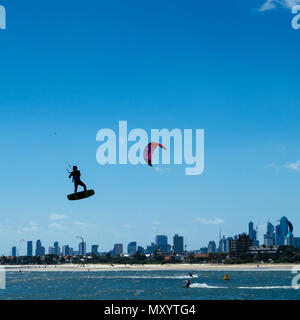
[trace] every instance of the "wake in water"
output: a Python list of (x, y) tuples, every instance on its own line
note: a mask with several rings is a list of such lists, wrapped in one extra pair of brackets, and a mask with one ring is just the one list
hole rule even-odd
[(102, 279), (121, 279), (119, 278), (125, 279), (193, 279), (198, 278), (198, 275), (196, 274), (191, 278), (191, 277), (187, 275), (188, 276), (101, 276), (91, 277), (89, 278)]
[(282, 289), (300, 289), (300, 286), (295, 287), (289, 286), (264, 286), (246, 287), (230, 287), (216, 286), (212, 286), (208, 285), (205, 283), (194, 283), (190, 285), (190, 288), (194, 288), (211, 289), (244, 289), (249, 290), (250, 289), (257, 290), (263, 290)]
[(279, 289), (299, 289), (300, 287), (300, 286), (295, 287), (289, 286), (257, 286), (255, 287), (236, 287), (239, 289), (253, 289), (262, 290)]
[(198, 288), (213, 289), (218, 289), (223, 288), (227, 289), (229, 287), (215, 286), (210, 286), (205, 283), (195, 283), (191, 284), (189, 288)]

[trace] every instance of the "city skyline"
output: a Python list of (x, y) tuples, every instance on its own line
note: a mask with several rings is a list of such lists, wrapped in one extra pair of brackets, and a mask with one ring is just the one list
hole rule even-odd
[[(155, 241), (143, 246), (135, 241), (130, 241), (127, 245), (127, 250), (124, 252), (124, 243), (114, 243), (111, 250), (104, 250), (97, 244), (90, 244), (91, 250), (87, 251), (87, 244), (82, 237), (77, 237), (82, 239), (78, 244), (78, 250), (68, 244), (64, 244), (63, 247), (59, 246), (59, 241), (54, 241), (53, 246), (48, 246), (48, 254), (60, 255), (67, 250), (70, 255), (85, 255), (88, 253), (94, 254), (109, 253), (114, 256), (115, 255), (127, 254), (132, 255), (137, 252), (152, 254), (157, 249), (163, 252), (173, 252), (182, 253), (186, 251), (193, 252), (211, 253), (218, 252), (228, 252), (229, 248), (229, 244), (231, 240), (236, 240), (240, 235), (247, 234), (252, 242), (253, 247), (265, 245), (266, 247), (284, 245), (292, 245), (300, 249), (300, 237), (295, 237), (293, 231), (289, 232), (289, 220), (284, 216), (278, 220), (279, 224), (275, 226), (268, 221), (266, 225), (266, 229), (263, 235), (263, 240), (261, 243), (257, 238), (257, 230), (251, 220), (248, 224), (248, 233), (244, 232), (239, 232), (232, 235), (226, 236), (220, 232), (219, 235), (219, 241), (213, 240), (207, 240), (207, 246), (200, 246), (197, 248), (188, 248), (184, 241), (184, 236), (176, 234), (172, 235), (172, 245), (168, 242), (169, 236), (162, 234), (155, 235)], [(35, 255), (39, 255), (42, 253), (46, 253), (45, 247), (43, 247), (40, 238), (36, 242), (36, 246)], [(32, 239), (27, 242), (27, 251), (26, 255), (31, 256), (33, 250)], [(13, 246), (11, 250), (13, 252), (17, 255), (20, 255), (18, 246)], [(26, 240), (22, 239), (22, 243)]]

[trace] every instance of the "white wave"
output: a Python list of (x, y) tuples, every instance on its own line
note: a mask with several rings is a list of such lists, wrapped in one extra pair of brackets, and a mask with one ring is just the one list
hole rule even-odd
[(226, 288), (228, 287), (214, 286), (210, 286), (205, 283), (194, 283), (190, 285), (190, 288), (211, 288), (215, 289)]
[(279, 289), (298, 289), (300, 288), (299, 286), (295, 287), (289, 286), (257, 286), (255, 287), (238, 287), (238, 289), (253, 289), (262, 290)]
[(105, 279), (193, 279), (198, 278), (198, 275), (193, 275), (193, 277), (192, 278), (188, 276), (95, 276), (92, 278)]
[(277, 269), (273, 268), (266, 268), (268, 267), (263, 268), (259, 268), (253, 267), (254, 268), (244, 269), (230, 269), (232, 268), (224, 269), (208, 269), (196, 270), (199, 272), (209, 272), (213, 273), (214, 272), (246, 272), (291, 272), (292, 268), (290, 267), (289, 269), (288, 267), (284, 268)]

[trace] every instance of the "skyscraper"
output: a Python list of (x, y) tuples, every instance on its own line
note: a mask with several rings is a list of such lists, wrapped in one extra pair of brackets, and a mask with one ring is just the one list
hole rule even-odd
[(289, 246), (293, 246), (294, 244), (294, 238), (293, 234), (290, 234), (290, 236), (284, 238), (284, 245)]
[(281, 235), (284, 237), (286, 237), (289, 231), (288, 230), (288, 220), (284, 215), (280, 220), (280, 227)]
[(229, 243), (229, 250), (236, 256), (238, 256), (244, 253), (247, 253), (249, 249), (253, 244), (253, 242), (247, 234), (243, 233), (243, 234), (238, 235), (237, 239), (230, 240)]
[(41, 241), (39, 240), (36, 241), (36, 246), (35, 255), (38, 256), (41, 254), (41, 246), (42, 248)]
[(40, 256), (45, 254), (45, 249), (42, 245), (40, 240), (37, 240), (36, 243), (36, 249), (35, 254), (36, 256)]
[(145, 251), (147, 255), (148, 254), (153, 254), (156, 249), (157, 251), (157, 246), (156, 244), (152, 242), (151, 244), (147, 246)]
[(14, 245), (12, 248), (12, 256), (15, 257), (17, 256), (17, 249)]
[(268, 247), (275, 245), (275, 238), (274, 227), (269, 221), (267, 224), (267, 231), (265, 235), (264, 233), (264, 245)]
[(203, 254), (207, 254), (208, 252), (208, 248), (206, 247), (201, 247), (200, 249), (200, 253)]
[(276, 225), (275, 230), (275, 244), (279, 246), (280, 245), (284, 245), (284, 237), (281, 232), (281, 228), (280, 225)]
[(216, 245), (215, 241), (209, 241), (208, 246), (208, 253), (215, 253), (216, 251)]
[(293, 245), (293, 235), (288, 232), (291, 232), (290, 228), (291, 224), (285, 216), (284, 216), (282, 217), (281, 217), (279, 225), (277, 225), (275, 231), (276, 229), (275, 236), (275, 241), (276, 245)]
[(98, 255), (98, 247), (100, 246), (96, 245), (92, 245), (91, 250), (93, 251), (91, 253), (94, 255)]
[(222, 236), (224, 237), (220, 239), (219, 244), (219, 252), (227, 252), (227, 245), (226, 247), (227, 242), (225, 238), (225, 236)]
[(127, 247), (127, 250), (128, 254), (132, 255), (136, 253), (137, 249), (137, 243), (135, 242), (130, 242)]
[(173, 243), (174, 251), (177, 253), (183, 253), (184, 251), (184, 240), (183, 236), (179, 236), (178, 234), (175, 234), (173, 238)]
[(70, 255), (70, 250), (69, 245), (64, 245), (62, 248), (62, 254), (64, 257)]
[(113, 254), (116, 256), (119, 256), (123, 254), (123, 244), (121, 243), (116, 243), (118, 244), (114, 244)]
[(59, 244), (56, 240), (56, 242), (54, 242), (54, 254), (60, 256), (60, 249)]
[(253, 240), (253, 236), (254, 226), (253, 228), (254, 225), (252, 221), (250, 221), (248, 225), (248, 233), (251, 240)]
[(137, 251), (142, 254), (146, 253), (145, 252), (145, 251), (144, 247), (140, 246), (139, 245)]
[(31, 241), (27, 241), (27, 255), (28, 257), (32, 257), (33, 253), (33, 242)]
[(252, 221), (250, 221), (248, 226), (249, 232), (249, 238), (253, 241), (253, 245), (258, 247), (259, 243), (257, 239), (257, 232), (254, 228), (254, 225)]
[(79, 243), (79, 255), (84, 256), (86, 255), (86, 243), (82, 241), (82, 242)]
[(230, 249), (230, 241), (234, 239), (231, 237), (227, 237), (226, 240), (226, 249), (228, 253)]
[(300, 237), (294, 237), (293, 242), (293, 246), (296, 248), (300, 248)]
[(157, 235), (155, 239), (155, 242), (158, 247), (159, 247), (160, 251), (166, 252), (170, 251), (170, 245), (168, 243), (168, 239), (166, 235)]
[(273, 224), (269, 222), (267, 224), (267, 233), (272, 234), (273, 233), (275, 229)]

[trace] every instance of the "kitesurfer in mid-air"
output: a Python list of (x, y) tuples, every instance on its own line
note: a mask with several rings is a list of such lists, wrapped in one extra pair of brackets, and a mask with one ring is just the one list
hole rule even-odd
[(80, 180), (81, 174), (77, 167), (78, 166), (73, 166), (73, 171), (70, 173), (69, 178), (73, 177), (72, 181), (73, 179), (75, 189), (75, 193), (77, 193), (78, 186), (82, 186), (84, 189), (84, 191), (87, 191), (87, 189), (86, 185)]

